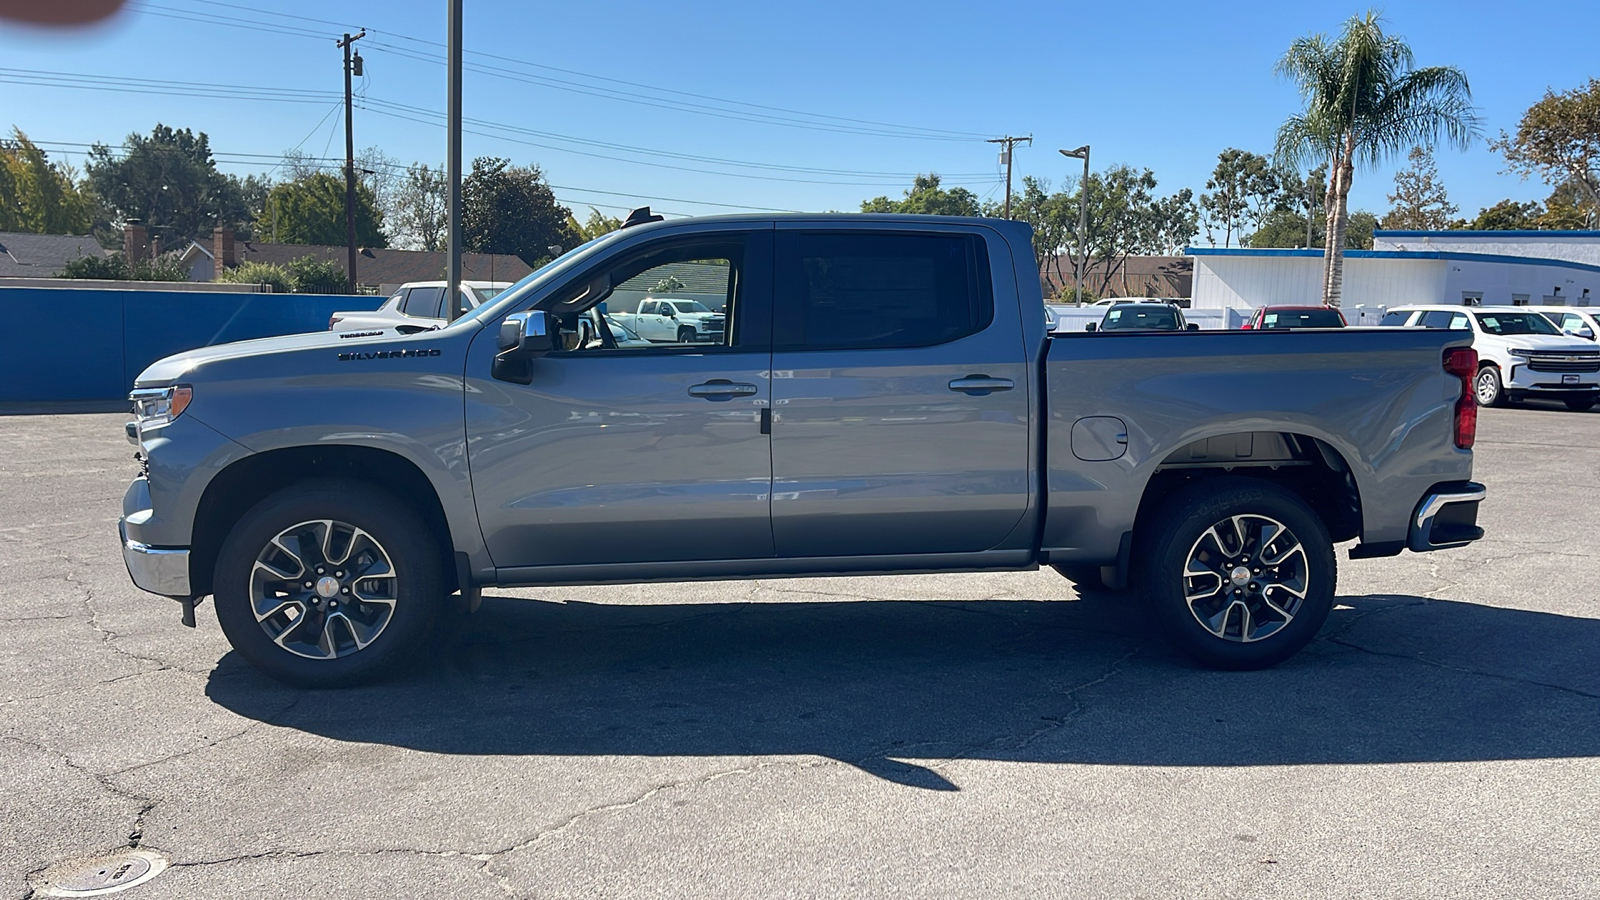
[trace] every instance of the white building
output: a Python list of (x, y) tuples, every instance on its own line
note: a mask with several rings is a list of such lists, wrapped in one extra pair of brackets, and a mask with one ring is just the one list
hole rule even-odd
[[(1365, 314), (1400, 305), (1419, 304), (1600, 306), (1600, 231), (1379, 231), (1375, 232), (1374, 250), (1345, 252), (1343, 303), (1348, 318), (1366, 320)], [(1185, 253), (1195, 259), (1192, 307), (1197, 308), (1251, 308), (1270, 304), (1313, 305), (1321, 302), (1323, 250), (1317, 249), (1188, 248)]]

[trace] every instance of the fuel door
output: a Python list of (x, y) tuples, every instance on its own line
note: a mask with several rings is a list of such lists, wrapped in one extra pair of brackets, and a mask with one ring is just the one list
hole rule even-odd
[(1108, 461), (1118, 459), (1124, 455), (1128, 440), (1126, 423), (1119, 418), (1107, 416), (1094, 416), (1077, 419), (1071, 430), (1071, 447), (1075, 457), (1085, 461)]

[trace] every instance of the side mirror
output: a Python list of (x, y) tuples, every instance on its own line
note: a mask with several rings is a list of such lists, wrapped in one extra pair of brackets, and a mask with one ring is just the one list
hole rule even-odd
[(1092, 322), (1085, 325), (1085, 330), (1088, 332), (1095, 332), (1097, 329), (1097, 323)]
[(663, 304), (663, 314), (674, 319), (677, 317), (675, 306), (671, 304)]
[(1196, 331), (1200, 330), (1199, 325), (1194, 323), (1189, 323), (1186, 327), (1188, 331)]
[(510, 314), (502, 321), (497, 338), (498, 352), (494, 360), (491, 374), (495, 379), (529, 385), (532, 381), (530, 362), (535, 358), (552, 352), (556, 348), (554, 322), (543, 309)]

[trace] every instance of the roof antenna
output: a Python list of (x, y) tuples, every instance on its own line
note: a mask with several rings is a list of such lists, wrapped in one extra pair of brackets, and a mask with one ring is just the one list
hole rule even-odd
[(664, 216), (657, 214), (652, 214), (649, 206), (643, 206), (630, 212), (621, 226), (624, 229), (646, 223), (664, 221)]

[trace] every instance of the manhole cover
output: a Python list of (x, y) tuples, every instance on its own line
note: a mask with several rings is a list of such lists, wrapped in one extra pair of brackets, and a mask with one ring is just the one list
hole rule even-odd
[(118, 892), (146, 882), (160, 874), (168, 865), (167, 858), (163, 854), (141, 849), (124, 849), (107, 854), (65, 861), (54, 865), (35, 875), (33, 887), (38, 894), (55, 897), (88, 897)]

